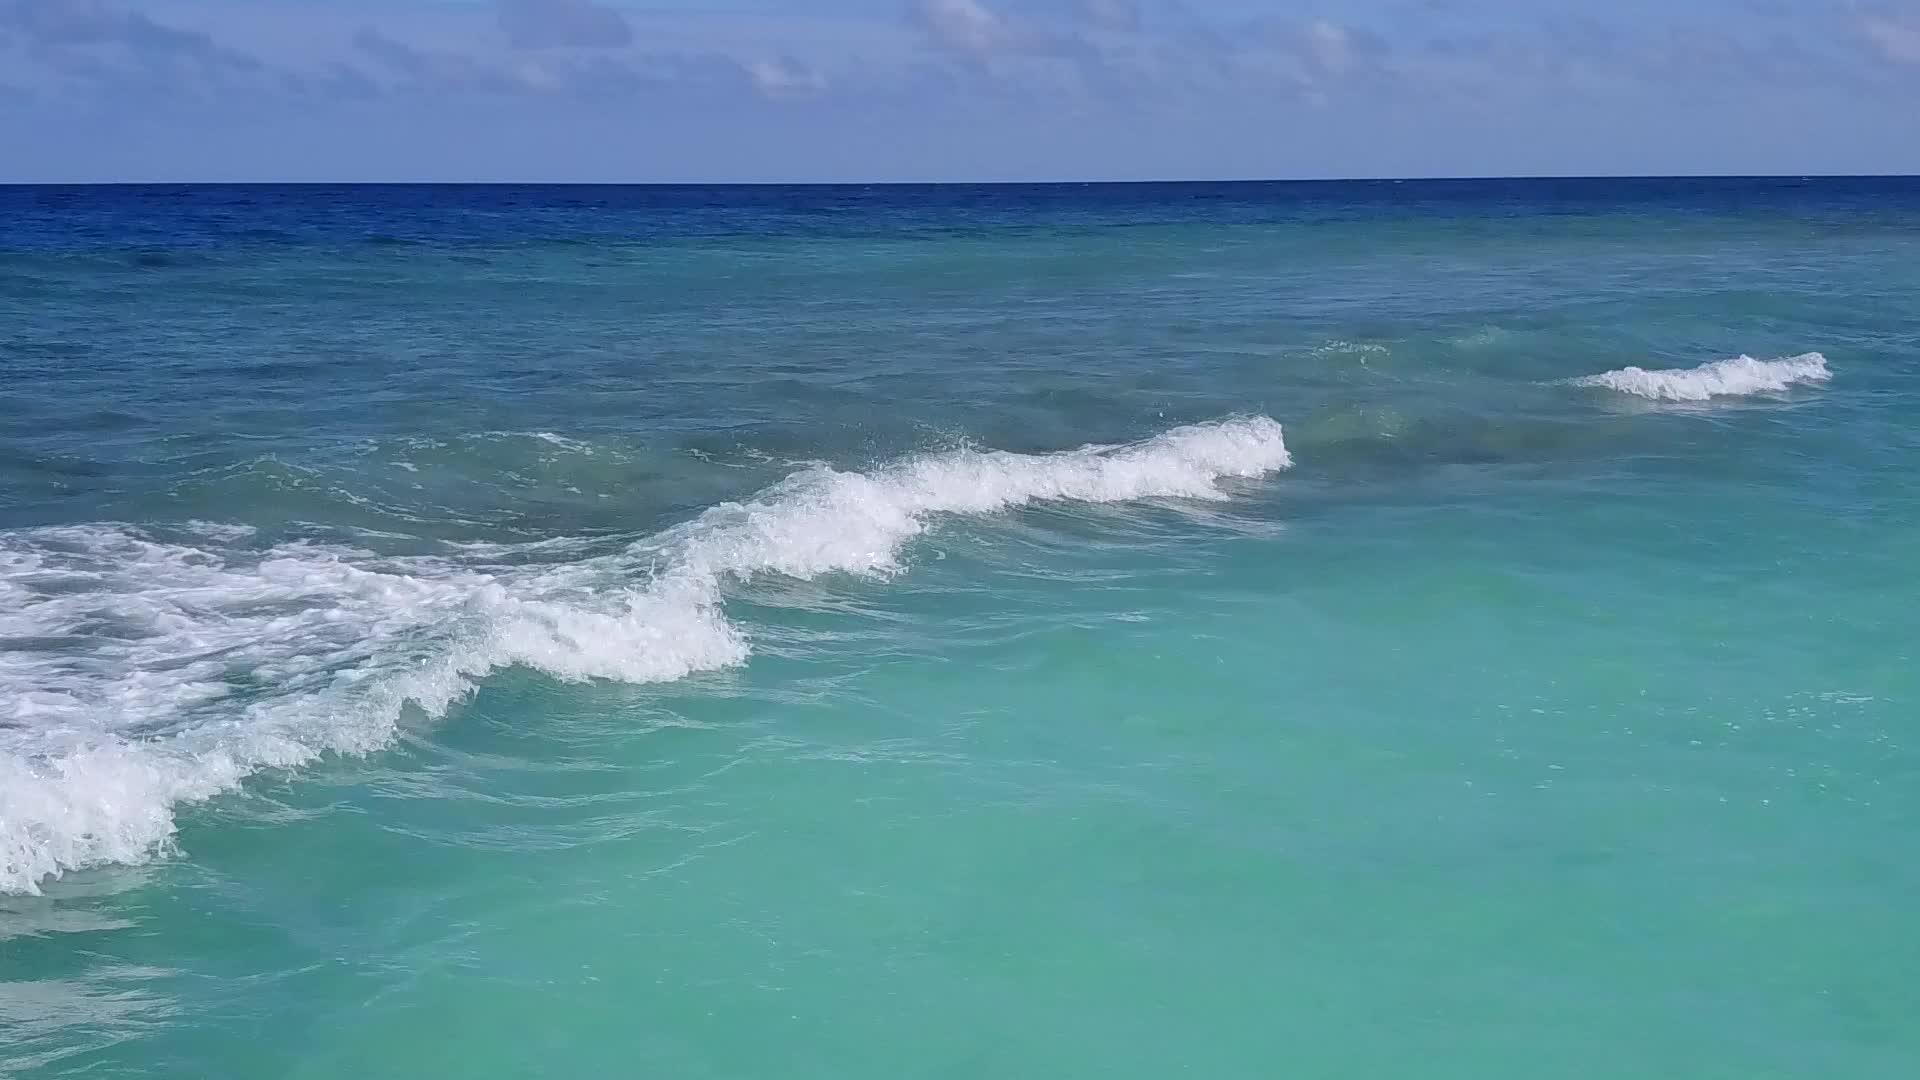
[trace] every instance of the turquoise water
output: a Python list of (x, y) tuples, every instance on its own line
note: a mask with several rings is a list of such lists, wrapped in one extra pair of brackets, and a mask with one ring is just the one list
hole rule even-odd
[(0, 188), (0, 1074), (188, 1077), (1909, 1077), (1920, 1054), (1915, 641), (1919, 641), (1920, 182), (1736, 180), (920, 189)]

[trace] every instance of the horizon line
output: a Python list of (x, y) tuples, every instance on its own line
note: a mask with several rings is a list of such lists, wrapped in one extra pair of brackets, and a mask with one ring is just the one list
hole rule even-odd
[(1563, 181), (1745, 181), (1920, 180), (1920, 173), (1733, 173), (1611, 174), (1541, 173), (1508, 175), (1444, 174), (1421, 176), (1264, 177), (1119, 179), (989, 180), (517, 180), (510, 179), (304, 180), (0, 180), (0, 188), (105, 187), (451, 187), (787, 188), (970, 187), (1103, 187), (1188, 185), (1367, 184)]

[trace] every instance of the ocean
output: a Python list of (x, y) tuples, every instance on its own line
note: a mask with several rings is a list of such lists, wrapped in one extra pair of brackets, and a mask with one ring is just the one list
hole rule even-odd
[(1920, 675), (1920, 180), (1866, 178), (877, 187), (146, 186), (0, 189), (0, 1075), (19, 1077), (1024, 1077), (1909, 1078), (1920, 1060), (1920, 861)]

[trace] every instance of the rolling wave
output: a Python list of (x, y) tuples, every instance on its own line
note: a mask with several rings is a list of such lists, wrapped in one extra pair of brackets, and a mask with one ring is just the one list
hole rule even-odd
[(836, 573), (898, 573), (903, 547), (940, 515), (986, 515), (1038, 502), (1112, 503), (1154, 498), (1223, 499), (1222, 479), (1257, 477), (1292, 465), (1278, 422), (1254, 417), (1178, 428), (1137, 444), (1031, 455), (969, 449), (917, 457), (869, 472), (805, 468), (751, 501), (713, 506), (693, 520), (615, 551), (553, 562), (514, 549), (399, 558), (311, 542), (250, 548), (246, 529), (205, 525), (183, 543), (162, 541), (135, 527), (105, 523), (0, 533), (0, 839), (0, 892), (34, 892), (47, 878), (79, 868), (147, 860), (173, 843), (176, 808), (231, 789), (259, 769), (296, 767), (329, 752), (363, 753), (385, 746), (406, 708), (440, 716), (494, 670), (523, 665), (562, 679), (661, 682), (746, 661), (751, 643), (724, 612), (724, 584), (770, 574), (805, 579)]
[(1744, 356), (1710, 362), (1691, 369), (1648, 370), (1633, 366), (1573, 380), (1574, 385), (1606, 389), (1657, 401), (1698, 402), (1718, 397), (1778, 393), (1795, 384), (1825, 382), (1832, 377), (1825, 356), (1815, 351), (1796, 356), (1764, 361)]

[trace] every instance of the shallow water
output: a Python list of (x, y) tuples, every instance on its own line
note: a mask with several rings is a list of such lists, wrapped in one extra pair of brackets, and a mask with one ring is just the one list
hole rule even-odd
[(1920, 1052), (1911, 922), (1916, 610), (1920, 182), (1865, 180), (1544, 182), (919, 189), (245, 188), (0, 189), (0, 1073), (43, 1075), (1255, 1076), (1905, 1076)]

